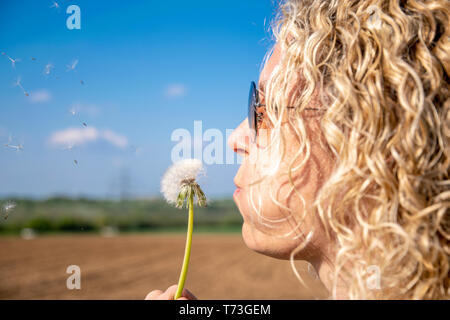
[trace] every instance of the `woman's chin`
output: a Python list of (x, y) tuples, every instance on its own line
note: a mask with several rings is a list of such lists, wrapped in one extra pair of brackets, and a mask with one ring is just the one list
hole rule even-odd
[(256, 252), (273, 258), (280, 259), (284, 260), (289, 259), (289, 252), (284, 252), (283, 248), (278, 248), (277, 243), (277, 238), (266, 234), (256, 229), (250, 224), (244, 221), (242, 228), (242, 235), (244, 242), (248, 248)]

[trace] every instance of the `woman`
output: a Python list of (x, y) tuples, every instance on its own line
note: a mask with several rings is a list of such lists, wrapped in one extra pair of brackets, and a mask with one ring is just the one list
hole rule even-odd
[[(280, 3), (280, 14), (274, 29), (276, 44), (260, 75), (258, 91), (252, 84), (249, 106), (249, 118), (243, 121), (229, 139), (230, 147), (245, 158), (234, 180), (237, 187), (234, 198), (244, 219), (242, 234), (246, 245), (257, 252), (281, 259), (298, 259), (310, 261), (333, 299), (444, 299), (450, 297), (449, 263), (450, 259), (450, 99), (449, 95), (450, 61), (450, 7), (448, 1), (401, 1), (371, 0), (365, 1), (293, 0)], [(165, 291), (151, 291), (147, 299), (172, 299), (176, 285)], [(184, 299), (196, 298), (185, 290)]]

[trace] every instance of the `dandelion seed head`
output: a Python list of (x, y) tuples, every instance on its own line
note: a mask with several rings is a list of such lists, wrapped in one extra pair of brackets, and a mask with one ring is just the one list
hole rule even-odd
[(161, 181), (161, 192), (163, 193), (164, 197), (168, 203), (173, 204), (177, 203), (178, 196), (181, 190), (182, 183), (187, 180), (195, 180), (199, 174), (203, 172), (204, 170), (203, 166), (201, 161), (197, 159), (186, 159), (177, 162), (172, 165), (165, 173)]

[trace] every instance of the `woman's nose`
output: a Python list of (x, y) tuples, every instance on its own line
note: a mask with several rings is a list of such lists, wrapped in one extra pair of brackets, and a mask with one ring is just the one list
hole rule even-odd
[(247, 119), (243, 120), (237, 128), (231, 134), (228, 139), (228, 146), (235, 152), (243, 156), (247, 155), (249, 151), (249, 147), (251, 139), (250, 130)]

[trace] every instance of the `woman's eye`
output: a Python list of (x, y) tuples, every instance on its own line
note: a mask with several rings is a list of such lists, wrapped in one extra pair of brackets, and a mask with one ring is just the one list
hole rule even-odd
[(257, 126), (258, 130), (265, 129), (269, 128), (268, 127), (268, 122), (267, 115), (265, 113), (261, 113), (257, 115)]
[(263, 121), (264, 115), (263, 113), (257, 113), (256, 116), (257, 122), (260, 123)]
[(258, 128), (260, 128), (264, 120), (265, 112), (263, 107), (261, 107), (256, 110), (256, 120)]

